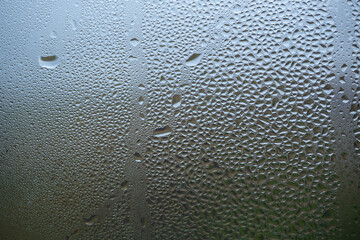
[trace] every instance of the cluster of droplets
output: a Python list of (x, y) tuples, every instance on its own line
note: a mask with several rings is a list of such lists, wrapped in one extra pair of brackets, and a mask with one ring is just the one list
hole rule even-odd
[[(351, 68), (353, 75), (352, 84), (352, 89), (355, 93), (351, 106), (350, 112), (353, 116), (354, 131), (355, 139), (354, 144), (355, 152), (357, 159), (360, 159), (360, 84), (359, 80), (360, 78), (360, 61), (359, 63), (360, 55), (360, 9), (359, 2), (353, 0), (351, 5), (352, 13), (352, 19), (354, 24), (353, 29), (354, 33), (352, 34), (354, 35), (351, 39), (352, 52), (352, 56), (353, 60)], [(360, 171), (360, 160), (358, 160), (358, 167)]]
[[(156, 136), (146, 143), (147, 151), (144, 158), (149, 179), (147, 200), (151, 210), (153, 233), (156, 239), (196, 238), (200, 239), (279, 238), (290, 238), (298, 236), (313, 238), (336, 236), (336, 192), (339, 182), (335, 169), (334, 132), (330, 119), (331, 103), (334, 93), (331, 83), (336, 77), (330, 70), (335, 66), (332, 60), (335, 25), (325, 6), (321, 3), (301, 2), (292, 4), (280, 2), (247, 2), (230, 6), (209, 1), (198, 5), (194, 3), (175, 4), (154, 2), (146, 4), (144, 27), (148, 73), (148, 101), (147, 116), (149, 127), (167, 125), (168, 133), (160, 138)], [(174, 97), (181, 99), (181, 104), (174, 105)]]

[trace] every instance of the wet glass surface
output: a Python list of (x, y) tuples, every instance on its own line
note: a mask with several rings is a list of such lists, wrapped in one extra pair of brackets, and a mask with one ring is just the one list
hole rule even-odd
[(358, 1), (223, 1), (219, 0), (153, 1), (78, 1), (7, 1), (0, 2), (0, 130), (0, 239), (360, 239), (360, 179), (359, 168), (360, 146), (360, 82), (359, 78), (360, 50), (360, 7)]

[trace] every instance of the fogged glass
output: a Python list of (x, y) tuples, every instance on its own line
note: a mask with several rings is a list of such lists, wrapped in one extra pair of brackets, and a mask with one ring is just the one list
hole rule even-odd
[(42, 0), (15, 1), (3, 0), (0, 4), (0, 60), (1, 122), (0, 165), (0, 239), (273, 239), (360, 239), (360, 180), (359, 176), (360, 138), (360, 84), (359, 75), (360, 53), (360, 6), (357, 0), (294, 1), (156, 0), (91, 1), (69, 0), (48, 1)]

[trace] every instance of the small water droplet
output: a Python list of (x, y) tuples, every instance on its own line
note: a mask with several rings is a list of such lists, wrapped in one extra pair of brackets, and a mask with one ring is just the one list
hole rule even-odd
[(143, 84), (139, 84), (138, 86), (140, 90), (145, 90), (145, 86)]
[(341, 67), (342, 71), (345, 72), (346, 72), (347, 68), (347, 65), (345, 64), (344, 63)]
[(243, 12), (244, 11), (242, 6), (235, 6), (232, 11), (234, 12), (232, 13), (238, 14)]
[(139, 44), (139, 40), (136, 38), (132, 38), (130, 41), (130, 42), (133, 46), (137, 46)]
[(142, 105), (144, 103), (144, 99), (141, 95), (139, 98), (139, 104)]
[(174, 108), (176, 108), (180, 106), (181, 102), (181, 96), (178, 94), (174, 94), (173, 96), (172, 103)]
[(324, 88), (323, 89), (324, 92), (328, 95), (332, 94), (331, 93), (334, 89), (330, 84), (326, 84)]
[(143, 228), (145, 228), (146, 225), (146, 221), (145, 217), (141, 217), (140, 220), (140, 222)]
[(285, 37), (283, 40), (283, 43), (282, 44), (287, 48), (291, 47), (290, 46), (290, 42), (291, 43), (289, 38)]
[(85, 224), (89, 226), (93, 225), (97, 220), (98, 219), (97, 215), (91, 215), (90, 217), (83, 219), (85, 220)]
[(137, 151), (134, 155), (134, 158), (136, 162), (141, 162), (142, 158), (143, 159), (141, 155), (141, 153), (140, 155)]
[(78, 28), (77, 23), (75, 20), (74, 20), (71, 21), (72, 30), (77, 30), (77, 26)]
[(57, 32), (53, 31), (50, 33), (50, 37), (54, 39), (58, 37), (58, 36)]
[(120, 189), (123, 191), (127, 189), (128, 185), (128, 181), (126, 180), (127, 181), (123, 181), (120, 185)]

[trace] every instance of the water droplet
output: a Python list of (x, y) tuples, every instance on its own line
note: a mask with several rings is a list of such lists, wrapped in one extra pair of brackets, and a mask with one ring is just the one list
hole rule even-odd
[(53, 30), (50, 34), (50, 37), (54, 39), (58, 37), (58, 34), (54, 31)]
[(137, 151), (134, 155), (134, 158), (136, 162), (141, 162), (142, 158), (143, 159), (141, 155), (141, 153), (140, 155)]
[(129, 55), (129, 60), (132, 61), (136, 61), (137, 59), (135, 56), (131, 55), (130, 57)]
[(39, 57), (38, 61), (40, 66), (45, 68), (52, 69), (56, 68), (59, 64), (60, 62), (59, 58), (55, 55), (50, 55), (52, 56), (43, 56)]
[(291, 43), (289, 38), (285, 37), (283, 41), (283, 45), (287, 48), (291, 47), (290, 46), (290, 42)]
[(127, 181), (123, 181), (120, 185), (120, 189), (123, 191), (127, 189), (128, 185), (128, 181), (126, 180)]
[(141, 95), (139, 98), (139, 104), (142, 105), (144, 103), (144, 99)]
[(72, 30), (77, 30), (77, 26), (78, 28), (77, 23), (75, 20), (74, 20), (71, 21)]
[(85, 224), (89, 226), (93, 225), (97, 220), (98, 219), (97, 215), (91, 215), (90, 217), (83, 219), (85, 220)]
[(140, 220), (140, 222), (143, 228), (146, 226), (146, 221), (145, 217), (141, 217)]
[(138, 86), (140, 90), (145, 90), (145, 86), (143, 84), (139, 84)]
[(203, 54), (195, 53), (191, 55), (185, 62), (186, 65), (189, 66), (193, 66), (197, 65), (200, 62), (202, 55)]
[(233, 13), (238, 14), (243, 12), (244, 11), (242, 6), (235, 6), (233, 9)]
[(178, 94), (174, 94), (173, 96), (172, 103), (174, 108), (176, 108), (180, 106), (181, 102), (181, 96)]
[(137, 46), (139, 44), (139, 40), (135, 38), (132, 38), (130, 41), (130, 42), (133, 46)]
[(346, 72), (347, 68), (347, 65), (345, 64), (344, 63), (341, 67), (342, 71), (345, 72)]
[(324, 92), (328, 95), (332, 94), (331, 93), (334, 89), (330, 84), (326, 84), (324, 88), (323, 89)]
[(172, 133), (172, 129), (168, 126), (166, 126), (164, 127), (155, 129), (154, 134), (155, 137), (159, 137), (159, 138), (163, 137), (167, 137), (168, 136)]

